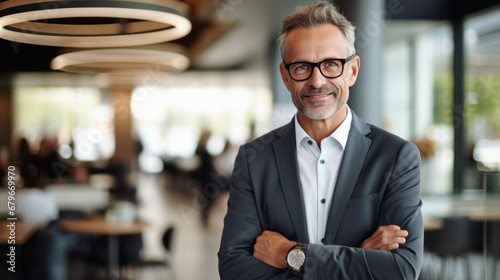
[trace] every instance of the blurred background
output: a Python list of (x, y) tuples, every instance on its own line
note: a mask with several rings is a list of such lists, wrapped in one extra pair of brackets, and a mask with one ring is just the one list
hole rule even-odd
[[(153, 0), (113, 1), (0, 1), (0, 157), (1, 275), (3, 279), (218, 279), (217, 256), (228, 194), (228, 181), (238, 146), (290, 121), (296, 111), (279, 74), (280, 57), (276, 45), (281, 18), (293, 12), (297, 6), (311, 4), (318, 1), (280, 0), (187, 0), (183, 1)], [(420, 279), (500, 279), (500, 141), (500, 4), (494, 0), (339, 0), (333, 2), (357, 27), (356, 50), (361, 59), (360, 77), (351, 91), (349, 106), (362, 118), (416, 144), (420, 149), (422, 160), (421, 192), (425, 222), (425, 256)], [(15, 273), (8, 272), (11, 232), (7, 226), (15, 215), (16, 220)], [(94, 15), (88, 8), (97, 2), (105, 15)]]

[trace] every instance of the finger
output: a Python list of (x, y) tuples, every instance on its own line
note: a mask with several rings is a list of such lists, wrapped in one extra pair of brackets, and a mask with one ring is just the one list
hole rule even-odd
[(386, 229), (379, 232), (375, 235), (372, 237), (376, 237), (381, 235), (384, 236), (390, 236), (407, 237), (408, 235), (408, 231), (406, 230), (396, 229), (400, 227), (395, 226), (395, 227), (384, 228)]
[(407, 237), (408, 235), (408, 231), (406, 230), (400, 230), (396, 233), (398, 233), (398, 236)]
[(389, 241), (391, 242), (384, 243), (389, 245), (387, 246), (391, 249), (395, 249), (399, 248), (399, 246), (404, 244), (406, 243), (406, 239), (404, 238), (396, 238), (396, 239)]
[(389, 233), (393, 233), (401, 230), (401, 228), (399, 226), (395, 225), (388, 225), (384, 226), (379, 226), (373, 236), (385, 235)]
[(399, 230), (395, 231), (388, 231), (384, 233), (384, 236), (387, 237), (403, 237), (403, 238), (408, 236), (408, 231), (404, 230)]
[(402, 244), (406, 243), (406, 238), (398, 236), (390, 236), (392, 237), (387, 237), (381, 240), (382, 243), (385, 244), (397, 243)]
[(399, 226), (395, 225), (387, 225), (383, 226), (379, 226), (373, 235), (364, 240), (360, 247), (364, 249), (373, 249), (390, 250), (399, 248), (399, 244), (404, 244), (407, 240), (404, 238), (408, 236), (408, 231), (402, 230)]
[(395, 225), (389, 225), (390, 228), (394, 230), (400, 230), (401, 228), (399, 226)]

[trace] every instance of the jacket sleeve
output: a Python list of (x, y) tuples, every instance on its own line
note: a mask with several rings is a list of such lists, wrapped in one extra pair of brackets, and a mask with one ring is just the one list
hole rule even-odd
[(376, 250), (369, 250), (337, 245), (330, 245), (310, 244), (307, 252), (304, 279), (417, 279), (420, 271), (423, 248), (423, 221), (421, 213), (420, 186), (420, 159), (418, 150), (412, 143), (408, 142), (400, 148), (395, 164), (386, 174), (389, 178), (388, 185), (385, 192), (379, 215), (378, 226), (396, 224), (409, 232), (406, 242), (397, 249), (392, 251)]
[(230, 196), (228, 203), (228, 210), (224, 222), (224, 227), (219, 253), (218, 251), (219, 265), (219, 273), (222, 280), (245, 279), (293, 279), (291, 273), (287, 270), (276, 269), (263, 263), (252, 256), (253, 252), (253, 247), (257, 237), (263, 232), (256, 207), (256, 203), (250, 176), (249, 175), (247, 163), (247, 155), (243, 146), (241, 147), (235, 162), (235, 166), (232, 174)]

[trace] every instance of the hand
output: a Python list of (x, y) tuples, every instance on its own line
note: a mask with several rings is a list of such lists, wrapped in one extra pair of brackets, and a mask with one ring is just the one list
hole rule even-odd
[(399, 244), (405, 244), (408, 231), (404, 230), (401, 230), (399, 226), (395, 225), (388, 225), (384, 226), (380, 226), (373, 235), (368, 238), (361, 244), (360, 248), (371, 250), (386, 250), (390, 251), (399, 248)]
[(298, 242), (291, 241), (278, 232), (269, 231), (265, 230), (261, 235), (257, 237), (254, 247), (253, 257), (261, 261), (266, 264), (279, 269), (287, 268), (286, 256), (290, 248)]

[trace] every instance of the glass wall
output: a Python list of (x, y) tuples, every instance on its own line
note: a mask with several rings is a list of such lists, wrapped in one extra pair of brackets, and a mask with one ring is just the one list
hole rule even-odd
[(500, 10), (474, 16), (467, 20), (465, 25), (466, 73), (464, 120), (467, 133), (466, 135), (467, 151), (466, 158), (468, 163), (466, 187), (473, 188), (483, 188), (483, 183), (489, 192), (500, 192), (498, 177), (500, 170)]
[[(452, 192), (453, 142), (453, 120), (452, 109), (453, 103), (452, 70), (451, 60), (453, 50), (451, 29), (446, 23), (413, 22), (406, 22), (390, 23), (385, 51), (384, 110), (384, 124), (386, 129), (405, 139), (412, 140), (420, 149), (422, 160), (422, 194), (446, 194)], [(397, 33), (404, 34), (397, 37), (391, 34), (393, 27)]]

